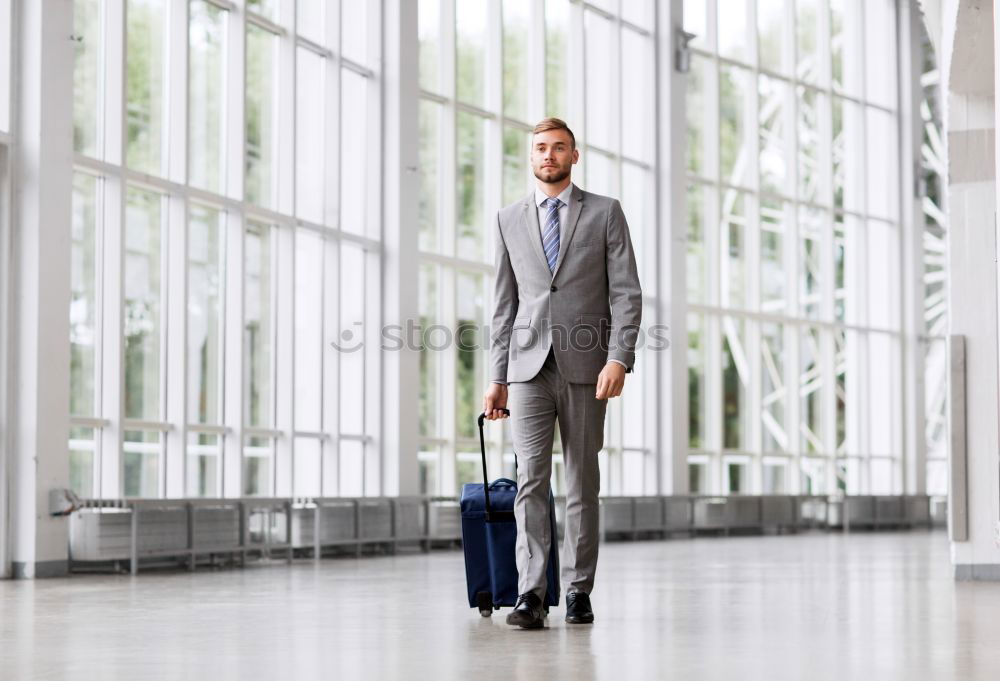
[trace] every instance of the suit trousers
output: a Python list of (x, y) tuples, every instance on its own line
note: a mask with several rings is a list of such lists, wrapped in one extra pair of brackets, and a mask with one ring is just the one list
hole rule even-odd
[(551, 541), (548, 505), (555, 425), (558, 420), (563, 452), (566, 499), (567, 503), (561, 561), (561, 578), (566, 591), (590, 593), (593, 587), (598, 555), (600, 474), (598, 456), (604, 442), (604, 429), (607, 401), (595, 399), (596, 383), (571, 383), (564, 379), (551, 349), (540, 371), (529, 381), (509, 383), (508, 401), (512, 439), (518, 462), (517, 481), (519, 485), (513, 509), (517, 526), (516, 559), (519, 578), (519, 594), (534, 591), (544, 602), (546, 587), (546, 571)]

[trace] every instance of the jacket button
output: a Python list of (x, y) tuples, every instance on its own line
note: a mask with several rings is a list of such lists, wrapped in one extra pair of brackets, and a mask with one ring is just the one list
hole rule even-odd
[(551, 292), (555, 292), (557, 291), (557, 287), (553, 285), (549, 287)]

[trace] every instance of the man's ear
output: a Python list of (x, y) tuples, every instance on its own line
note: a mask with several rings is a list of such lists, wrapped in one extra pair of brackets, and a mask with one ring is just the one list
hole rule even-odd
[(579, 150), (576, 148), (574, 148), (573, 152), (572, 163), (576, 165), (579, 159)]

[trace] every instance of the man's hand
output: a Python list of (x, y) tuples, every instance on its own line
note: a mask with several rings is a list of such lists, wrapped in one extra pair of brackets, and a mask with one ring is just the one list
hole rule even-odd
[(507, 418), (507, 414), (500, 410), (507, 407), (508, 391), (508, 386), (497, 383), (491, 383), (484, 396), (483, 405), (483, 411), (487, 420), (494, 420), (503, 418)]
[(616, 362), (609, 361), (602, 370), (598, 377), (595, 398), (602, 400), (620, 396), (624, 385), (625, 377), (625, 367)]

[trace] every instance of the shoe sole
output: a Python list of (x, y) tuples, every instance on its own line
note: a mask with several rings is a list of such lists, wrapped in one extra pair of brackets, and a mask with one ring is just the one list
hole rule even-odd
[(506, 621), (507, 625), (516, 626), (523, 628), (528, 629), (542, 628), (544, 625), (544, 618), (531, 622), (510, 621), (509, 617)]
[(566, 617), (565, 620), (567, 623), (574, 624), (590, 624), (594, 622), (593, 616), (586, 616), (582, 617)]

